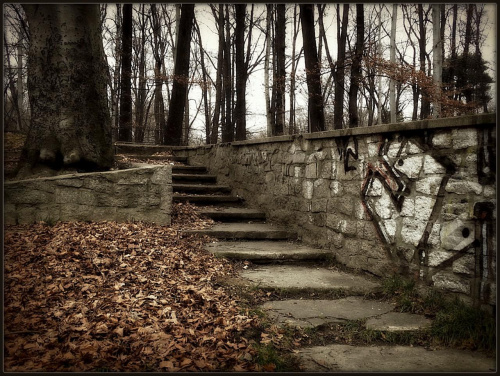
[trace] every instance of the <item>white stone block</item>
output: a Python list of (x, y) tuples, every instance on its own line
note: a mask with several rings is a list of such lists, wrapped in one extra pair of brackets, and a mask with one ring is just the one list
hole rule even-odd
[(416, 190), (417, 192), (429, 195), (437, 195), (438, 192), (442, 181), (442, 177), (438, 176), (439, 177), (432, 176), (431, 177), (427, 177), (423, 179), (419, 179), (416, 183)]
[(414, 156), (412, 157), (402, 158), (396, 161), (394, 164), (395, 169), (399, 172), (404, 174), (410, 178), (416, 178), (419, 176), (422, 169), (423, 161), (423, 156)]
[(366, 193), (367, 196), (372, 197), (378, 197), (382, 195), (382, 190), (383, 192), (384, 188), (382, 184), (379, 179), (373, 179)]
[(452, 144), (454, 149), (461, 149), (473, 146), (477, 146), (478, 143), (477, 138), (477, 131), (474, 129), (452, 129)]
[(435, 147), (447, 148), (452, 146), (451, 134), (447, 132), (448, 133), (439, 133), (434, 135), (432, 139), (432, 145)]
[(446, 173), (446, 170), (444, 166), (435, 160), (432, 156), (428, 155), (427, 154), (424, 158), (424, 165), (423, 170), (425, 174), (442, 174)]
[(402, 222), (401, 235), (402, 240), (406, 243), (415, 246), (417, 246), (421, 238), (426, 226), (427, 221), (420, 220), (413, 218), (405, 217)]
[(411, 141), (409, 141), (407, 147), (407, 151), (409, 155), (415, 154), (419, 154), (423, 153), (423, 151), (418, 145)]
[(443, 249), (459, 251), (470, 245), (475, 239), (475, 224), (471, 221), (464, 221), (457, 218), (457, 219), (443, 224), (440, 232), (441, 246)]
[(429, 218), (433, 208), (435, 202), (435, 198), (423, 196), (418, 196), (415, 200), (415, 218), (418, 219), (427, 221)]
[(482, 193), (483, 187), (480, 183), (474, 181), (457, 179), (451, 178), (448, 182), (446, 186), (446, 191), (450, 193), (462, 194), (466, 194), (473, 193), (479, 195)]
[(435, 249), (429, 252), (428, 260), (429, 266), (435, 267), (439, 265), (443, 262), (449, 259), (453, 254), (449, 252)]
[(372, 143), (368, 144), (368, 156), (372, 158), (378, 156), (379, 149), (380, 147), (378, 143)]
[(376, 199), (374, 199), (374, 208), (376, 213), (378, 214), (381, 219), (387, 219), (392, 218), (394, 210), (394, 206), (392, 202), (389, 194), (384, 190), (382, 190), (382, 193), (380, 197)]
[(332, 196), (334, 196), (338, 195), (342, 193), (342, 187), (340, 183), (340, 182), (335, 180), (331, 182), (330, 187)]
[(312, 199), (313, 195), (313, 181), (311, 180), (305, 180), (303, 183), (303, 197), (307, 199)]
[(413, 217), (415, 214), (415, 201), (414, 199), (409, 197), (405, 197), (400, 214), (400, 216), (405, 217)]

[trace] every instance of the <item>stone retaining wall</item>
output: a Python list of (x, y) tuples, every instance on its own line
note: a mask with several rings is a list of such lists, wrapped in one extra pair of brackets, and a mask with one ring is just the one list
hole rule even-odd
[(176, 155), (189, 156), (190, 164), (207, 166), (211, 174), (217, 174), (221, 184), (227, 184), (250, 205), (265, 210), (270, 218), (297, 230), (304, 242), (330, 250), (338, 261), (350, 267), (362, 269), (381, 276), (397, 271), (416, 276), (440, 289), (467, 295), (475, 300), (494, 304), (496, 285), (496, 114), (480, 115), (314, 133), (300, 136), (283, 136), (254, 141), (246, 141), (192, 148), (174, 148)]
[(106, 172), (72, 174), (46, 178), (23, 180), (4, 183), (4, 219), (6, 224), (13, 224), (32, 223), (38, 221), (100, 221), (105, 220), (122, 222), (136, 220), (168, 225), (171, 221), (172, 193), (172, 171), (171, 166), (151, 166)]

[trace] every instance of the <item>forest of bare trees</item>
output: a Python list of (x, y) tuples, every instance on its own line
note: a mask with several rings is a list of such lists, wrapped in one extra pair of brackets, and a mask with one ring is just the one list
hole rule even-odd
[[(199, 4), (191, 5), (159, 4), (100, 4), (100, 26), (109, 69), (102, 79), (106, 84), (113, 140), (175, 145), (227, 142), (252, 138), (364, 126), (374, 126), (385, 123), (495, 111), (491, 84), (496, 76), (495, 62), (485, 58), (493, 47), (487, 44), (486, 39), (497, 19), (486, 4), (404, 4)], [(34, 30), (27, 20), (25, 10), (20, 4), (4, 4), (4, 130), (27, 132), (33, 110), (28, 99), (28, 53)]]

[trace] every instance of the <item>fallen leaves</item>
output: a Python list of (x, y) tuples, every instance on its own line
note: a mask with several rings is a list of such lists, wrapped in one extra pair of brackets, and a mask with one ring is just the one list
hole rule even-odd
[[(217, 279), (233, 274), (234, 270), (228, 261), (214, 257), (202, 249), (202, 239), (194, 237), (179, 238), (176, 225), (169, 227), (140, 223), (118, 224), (113, 222), (81, 223), (58, 223), (52, 227), (42, 224), (5, 227), (5, 266), (4, 283), (5, 351), (5, 371), (94, 371), (102, 369), (116, 371), (212, 371), (216, 370), (239, 371), (259, 370), (251, 361), (254, 351), (241, 333), (255, 324), (254, 317), (242, 315), (237, 303), (224, 288), (216, 284)], [(190, 207), (184, 204), (177, 218), (193, 216)]]

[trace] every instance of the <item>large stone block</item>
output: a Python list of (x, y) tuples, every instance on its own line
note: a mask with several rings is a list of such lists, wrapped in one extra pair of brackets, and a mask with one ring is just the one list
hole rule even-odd
[(453, 129), (451, 132), (452, 143), (453, 149), (462, 149), (467, 148), (473, 146), (477, 146), (478, 141), (477, 138), (477, 130), (472, 128), (467, 128), (465, 129)]

